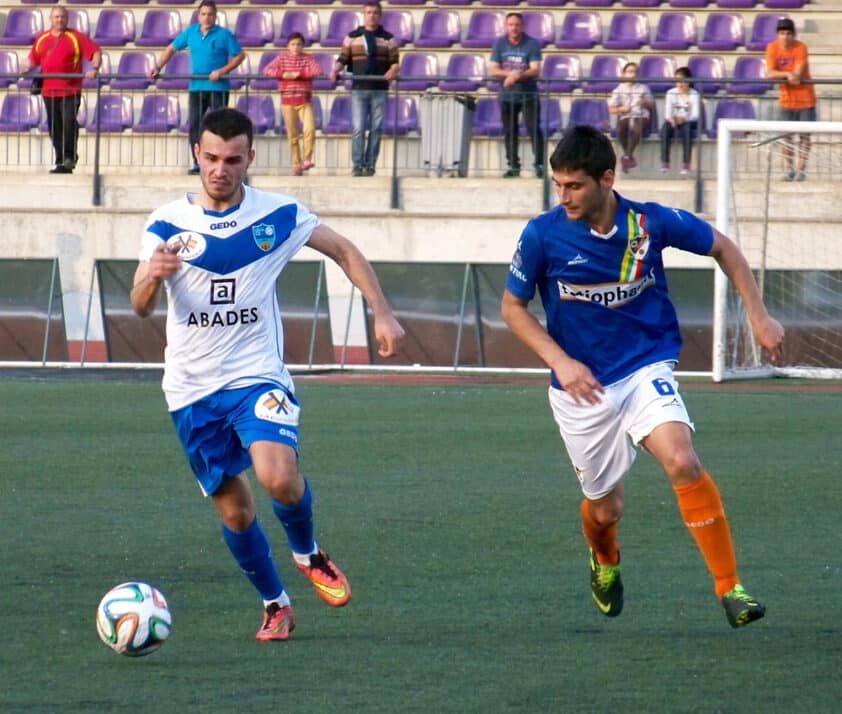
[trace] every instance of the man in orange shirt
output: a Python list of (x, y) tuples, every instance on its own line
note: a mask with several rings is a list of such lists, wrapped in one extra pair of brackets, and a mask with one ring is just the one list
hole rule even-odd
[(40, 66), (42, 74), (78, 74), (79, 78), (47, 78), (43, 80), (42, 93), (47, 114), (48, 126), (55, 153), (55, 167), (50, 173), (72, 173), (77, 163), (78, 124), (76, 116), (80, 106), (82, 91), (82, 61), (87, 58), (94, 66), (85, 73), (86, 78), (93, 79), (99, 71), (102, 59), (100, 47), (86, 35), (68, 28), (68, 10), (57, 4), (50, 11), (51, 29), (39, 34), (35, 39), (29, 55), (30, 71)]
[[(781, 18), (776, 25), (777, 39), (768, 44), (766, 50), (766, 71), (769, 78), (787, 80), (779, 85), (780, 119), (784, 121), (816, 121), (816, 97), (813, 85), (803, 81), (811, 79), (809, 68), (807, 45), (795, 39), (795, 25), (791, 18)], [(802, 181), (806, 178), (805, 169), (810, 149), (810, 134), (800, 134), (798, 141), (798, 155), (796, 163), (793, 154), (793, 143), (788, 140), (785, 143), (783, 153), (785, 164), (784, 181)]]

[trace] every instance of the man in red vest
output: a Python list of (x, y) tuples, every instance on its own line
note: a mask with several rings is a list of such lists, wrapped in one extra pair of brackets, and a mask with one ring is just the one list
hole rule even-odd
[(83, 59), (91, 61), (93, 66), (84, 74), (87, 79), (94, 79), (99, 70), (102, 58), (99, 46), (85, 34), (68, 28), (68, 10), (64, 7), (57, 5), (50, 12), (51, 28), (37, 36), (29, 53), (30, 71), (40, 66), (42, 74), (79, 74), (79, 78), (44, 78), (42, 88), (42, 94), (46, 109), (49, 129), (55, 153), (55, 167), (50, 173), (71, 174), (77, 163), (78, 124), (76, 116), (81, 102)]

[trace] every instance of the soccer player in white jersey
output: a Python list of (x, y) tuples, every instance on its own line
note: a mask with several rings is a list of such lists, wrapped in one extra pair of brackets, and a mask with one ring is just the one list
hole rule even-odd
[(269, 542), (256, 517), (255, 502), (245, 471), (252, 465), (258, 482), (271, 497), (274, 512), (284, 527), (296, 567), (309, 579), (321, 599), (335, 608), (346, 604), (352, 595), (346, 577), (315, 541), (311, 487), (298, 468), (299, 406), (290, 374), (283, 361), (283, 334), (276, 292), (277, 277), (292, 257), (305, 245), (335, 260), (366, 299), (374, 314), (374, 332), (382, 357), (395, 355), (404, 334), (384, 296), (371, 265), (351, 242), (328, 227), (290, 196), (254, 190), (243, 183), (254, 156), (252, 123), (244, 113), (225, 107), (205, 114), (196, 146), (202, 188), (154, 211), (146, 224), (131, 296), (132, 309), (141, 317), (152, 313), (163, 285), (168, 296), (167, 339), (163, 385), (167, 404), (188, 460), (204, 494), (212, 497), (221, 520), (224, 542), (265, 603), (263, 622), (256, 636), (260, 641), (287, 640), (295, 625), (294, 614), (271, 553)]
[[(619, 615), (624, 605), (617, 528), (624, 511), (624, 482), (640, 445), (659, 462), (673, 486), (681, 515), (705, 560), (730, 625), (737, 628), (763, 616), (766, 608), (743, 589), (738, 576), (732, 540), (718, 489), (694, 452), (692, 426), (672, 371), (682, 346), (676, 314), (668, 295), (662, 253), (667, 246), (713, 257), (739, 292), (757, 340), (775, 361), (781, 357), (784, 334), (782, 326), (768, 314), (744, 256), (730, 239), (690, 213), (652, 203), (632, 202), (614, 191), (616, 156), (607, 137), (590, 127), (578, 127), (566, 133), (550, 159), (553, 181), (561, 205), (529, 222), (521, 235), (511, 264), (502, 302), (502, 315), (513, 332), (551, 368), (550, 406), (585, 497), (581, 504), (582, 531), (590, 548), (591, 590), (598, 609), (608, 617)], [(547, 317), (547, 329), (527, 310), (537, 288)]]

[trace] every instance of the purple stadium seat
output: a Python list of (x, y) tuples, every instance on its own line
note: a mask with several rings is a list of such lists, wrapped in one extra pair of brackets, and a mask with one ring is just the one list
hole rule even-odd
[(321, 39), (321, 30), (320, 17), (317, 10), (297, 9), (288, 9), (283, 14), (283, 18), (275, 44), (279, 47), (286, 47), (290, 35), (294, 32), (300, 32), (304, 37), (305, 46), (319, 43)]
[(729, 83), (726, 88), (727, 94), (752, 94), (761, 95), (772, 89), (772, 82), (766, 81), (765, 57), (751, 55), (742, 55), (737, 58), (734, 66), (733, 77), (738, 80), (756, 80), (758, 81)]
[(153, 81), (148, 78), (148, 74), (156, 67), (156, 57), (154, 52), (148, 51), (127, 51), (121, 54), (115, 78), (111, 80), (111, 88), (116, 89), (145, 89), (151, 85)]
[(144, 5), (149, 4), (150, 0), (111, 0), (111, 5), (133, 5), (131, 6), (140, 5)]
[(252, 73), (249, 54), (246, 54), (244, 61), (229, 73), (230, 87), (231, 91), (238, 91), (245, 85), (246, 81), (245, 76)]
[(334, 97), (331, 106), (327, 124), (322, 128), (325, 134), (352, 134), (352, 118), (351, 99), (349, 95), (343, 94)]
[(569, 0), (526, 0), (526, 4), (530, 6), (541, 7), (552, 7), (554, 8), (564, 6)]
[(780, 19), (789, 18), (789, 16), (784, 14), (760, 14), (755, 16), (750, 38), (746, 43), (746, 49), (752, 51), (764, 51), (768, 43), (776, 39), (777, 35), (776, 29), (777, 23)]
[(261, 54), (256, 74), (262, 76), (258, 79), (251, 80), (249, 86), (250, 90), (278, 90), (279, 79), (263, 77), (263, 70), (280, 54), (276, 51), (266, 51)]
[[(390, 0), (389, 5), (392, 6), (421, 6), (426, 4), (426, 0)], [(299, 5), (302, 0), (298, 0)]]
[[(562, 115), (559, 101), (556, 99), (542, 99), (540, 105), (540, 114), (539, 118), (540, 126), (546, 138), (562, 132)], [(522, 137), (527, 135), (527, 129), (525, 124), (523, 115), (521, 115), (519, 133)]]
[(414, 24), (412, 12), (407, 10), (384, 10), (381, 20), (382, 26), (393, 35), (398, 46), (402, 47), (413, 42), (414, 38)]
[(150, 9), (145, 15), (140, 35), (135, 41), (136, 46), (165, 47), (183, 30), (180, 13), (176, 10)]
[(691, 46), (696, 44), (698, 40), (698, 33), (696, 20), (694, 15), (689, 13), (664, 13), (660, 16), (651, 47), (656, 50), (685, 51)]
[(713, 0), (669, 0), (669, 6), (677, 8), (705, 8)]
[[(237, 5), (241, 3), (241, 0), (216, 0), (218, 5)], [(283, 4), (285, 0), (279, 0), (277, 4)]]
[(482, 87), (487, 77), (487, 67), (485, 55), (456, 53), (450, 55), (445, 75), (446, 79), (439, 81), (439, 88), (443, 91), (472, 92)]
[(502, 11), (486, 10), (474, 10), (471, 14), (465, 37), (461, 43), (464, 48), (491, 48), (497, 39), (506, 33), (505, 26), (505, 15)]
[(810, 0), (765, 0), (764, 4), (767, 9), (798, 9), (804, 7)]
[[(112, 64), (110, 55), (104, 51), (101, 54), (101, 62), (99, 76), (93, 79), (83, 79), (83, 88), (95, 90), (98, 84), (101, 86), (110, 86), (110, 81), (106, 76), (112, 74)], [(84, 73), (93, 67), (93, 60), (83, 60), (82, 65)]]
[(133, 97), (128, 94), (101, 94), (98, 104), (88, 118), (86, 128), (90, 131), (95, 131), (97, 127), (97, 114), (99, 111), (99, 132), (118, 133), (130, 129), (133, 125)]
[(383, 133), (390, 135), (404, 135), (408, 133), (418, 131), (418, 114), (415, 99), (409, 96), (401, 96), (397, 97), (390, 95), (387, 99), (384, 116), (383, 127)]
[(608, 109), (607, 99), (577, 97), (572, 100), (569, 113), (567, 128), (571, 128), (582, 125), (592, 126), (605, 133), (609, 132), (610, 128), (610, 115)]
[(657, 7), (667, 0), (621, 0), (621, 4), (623, 7), (640, 8), (652, 8)]
[(261, 47), (273, 41), (274, 35), (274, 28), (272, 11), (266, 10), (243, 9), (238, 12), (234, 32), (235, 37), (243, 47)]
[(318, 53), (314, 52), (312, 55), (320, 65), (322, 69), (323, 76), (313, 80), (313, 88), (316, 90), (328, 90), (333, 89), (337, 86), (338, 82), (334, 81), (329, 78), (335, 63), (337, 54), (328, 52), (322, 53)]
[(702, 37), (698, 44), (699, 49), (706, 51), (733, 51), (745, 44), (744, 22), (741, 15), (732, 13), (709, 13), (705, 24)]
[[(756, 119), (756, 113), (752, 101), (748, 99), (723, 99), (718, 102), (710, 126), (707, 130), (707, 135), (711, 138), (716, 138), (718, 131), (718, 121), (723, 118)], [(735, 132), (733, 136), (744, 136), (745, 132)]]
[(157, 4), (162, 5), (192, 5), (193, 3), (186, 0), (157, 0)]
[(721, 9), (752, 9), (758, 4), (758, 0), (716, 0), (717, 7)]
[(722, 87), (724, 78), (726, 76), (724, 59), (721, 56), (709, 55), (694, 56), (689, 58), (687, 65), (691, 71), (694, 81), (694, 87), (703, 94), (716, 94)]
[(0, 45), (31, 45), (38, 34), (44, 30), (44, 20), (40, 9), (34, 8), (13, 7), (9, 9), (3, 33), (0, 37)]
[[(249, 0), (249, 3), (253, 5), (281, 5), (285, 4), (286, 0)], [(228, 0), (229, 4), (230, 3), (240, 2), (240, 0)], [(216, 1), (219, 2), (219, 0)]]
[(178, 98), (177, 95), (155, 94), (144, 95), (139, 118), (132, 128), (134, 132), (143, 133), (165, 133), (177, 129), (181, 124), (181, 116)]
[[(187, 89), (189, 85), (189, 80), (188, 76), (192, 73), (192, 67), (189, 53), (185, 52), (176, 52), (165, 66), (161, 74), (156, 81), (156, 87), (160, 89)], [(182, 75), (184, 78), (175, 78), (176, 75)]]
[(81, 33), (88, 35), (90, 35), (90, 23), (88, 14), (85, 9), (73, 8), (68, 8), (68, 28), (76, 30)]
[(10, 93), (4, 97), (2, 107), (0, 107), (0, 131), (7, 132), (27, 132), (32, 129), (38, 128), (41, 122), (42, 103), (40, 98), (27, 93)]
[(674, 75), (677, 68), (677, 63), (674, 57), (659, 55), (644, 55), (639, 62), (639, 73), (640, 81), (648, 86), (653, 93), (661, 94), (674, 87), (675, 83)]
[(548, 11), (528, 11), (522, 13), (525, 33), (536, 40), (542, 48), (554, 42), (556, 34), (556, 28), (553, 13)]
[(584, 92), (593, 92), (598, 93), (611, 92), (621, 80), (622, 68), (627, 62), (627, 58), (623, 56), (611, 55), (598, 55), (593, 58), (589, 71), (589, 75), (592, 79), (584, 83), (583, 88)]
[(415, 42), (415, 46), (419, 48), (438, 48), (451, 47), (461, 41), (461, 26), (458, 12), (451, 10), (427, 10), (424, 15), (418, 37)]
[(559, 32), (559, 37), (555, 44), (559, 49), (590, 49), (602, 42), (602, 27), (600, 15), (595, 12), (567, 12)]
[(361, 12), (356, 10), (337, 9), (331, 13), (325, 37), (321, 40), (321, 45), (325, 47), (340, 47), (346, 35), (357, 27), (363, 24), (363, 16)]
[(437, 54), (428, 53), (408, 53), (403, 55), (401, 61), (398, 84), (400, 91), (424, 91), (432, 87), (436, 86), (440, 72)]
[(503, 7), (510, 8), (513, 4), (517, 4), (518, 0), (514, 3), (513, 0), (480, 0), (480, 5), (484, 6)]
[(99, 14), (93, 40), (102, 46), (123, 46), (135, 40), (135, 19), (132, 9), (105, 8)]
[(613, 50), (622, 49), (636, 50), (650, 43), (650, 32), (648, 16), (643, 13), (631, 12), (616, 12), (612, 17), (605, 41), (603, 43), (604, 48)]
[(254, 125), (254, 130), (255, 134), (265, 134), (269, 131), (275, 131), (278, 127), (274, 102), (272, 95), (249, 95), (239, 97), (236, 104), (236, 108), (250, 117)]
[(18, 54), (13, 50), (4, 50), (0, 52), (0, 75), (5, 75), (0, 77), (0, 88), (5, 88), (16, 83), (20, 75), (20, 64)]
[(579, 81), (582, 76), (582, 67), (580, 58), (576, 55), (554, 55), (546, 56), (542, 64), (542, 69), (540, 87), (544, 91), (564, 93), (569, 93), (581, 86)]
[(574, 4), (578, 7), (593, 7), (604, 8), (609, 7), (614, 4), (614, 0), (574, 0)]
[(437, 4), (443, 7), (446, 6), (462, 6), (471, 5), (473, 0), (440, 0)]
[(486, 97), (482, 97), (477, 100), (472, 127), (472, 135), (479, 136), (502, 136), (503, 132), (500, 104), (498, 98)]

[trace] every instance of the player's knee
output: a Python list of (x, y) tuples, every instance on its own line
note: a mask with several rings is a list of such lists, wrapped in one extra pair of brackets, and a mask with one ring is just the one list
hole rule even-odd
[(702, 471), (702, 467), (694, 450), (690, 449), (675, 449), (662, 464), (665, 471), (672, 482), (677, 484), (690, 483), (700, 478)]
[(297, 469), (277, 468), (261, 477), (261, 483), (269, 495), (275, 500), (286, 506), (293, 506), (304, 496), (305, 482)]
[(595, 502), (591, 502), (590, 507), (591, 516), (601, 527), (608, 527), (620, 521), (622, 517), (624, 508), (624, 504), (623, 500), (614, 498), (609, 501)]
[(242, 532), (249, 528), (255, 517), (255, 513), (254, 509), (246, 505), (225, 504), (218, 509), (221, 521), (230, 530), (236, 532)]

